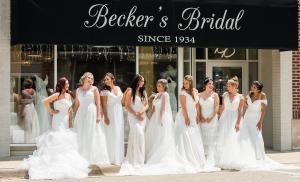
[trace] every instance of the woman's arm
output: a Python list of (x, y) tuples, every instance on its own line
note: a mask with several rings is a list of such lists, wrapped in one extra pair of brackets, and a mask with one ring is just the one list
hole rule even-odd
[(148, 99), (147, 93), (145, 90), (144, 94), (145, 92), (145, 99), (144, 108), (142, 112), (140, 113), (145, 113), (148, 109), (149, 108)]
[(243, 114), (244, 102), (244, 97), (240, 96), (242, 97), (239, 103), (238, 112), (238, 116), (236, 124), (236, 126), (235, 126), (237, 133), (240, 129), (240, 122)]
[[(261, 105), (261, 116), (259, 121), (257, 125), (257, 127), (260, 131), (262, 128), (263, 122), (265, 117), (266, 111), (267, 103), (262, 102)], [(266, 96), (263, 92), (261, 99), (262, 100), (267, 100)]]
[(48, 97), (43, 100), (43, 103), (47, 110), (50, 114), (55, 114), (59, 112), (58, 110), (53, 110), (50, 106), (51, 103), (58, 99), (59, 95), (59, 93), (56, 93)]
[(109, 125), (109, 120), (107, 112), (107, 96), (100, 96), (102, 111), (104, 116), (104, 120), (105, 124)]
[(127, 111), (133, 115), (137, 116), (136, 115), (136, 112), (132, 110), (134, 109), (131, 108), (131, 104), (132, 90), (130, 89), (126, 92), (125, 97), (125, 107)]
[(80, 103), (78, 97), (78, 88), (76, 91), (75, 98), (74, 109), (74, 113), (77, 113), (78, 109), (80, 105)]
[[(73, 113), (72, 104), (68, 111), (69, 113), (69, 128), (72, 128), (73, 126), (73, 122), (72, 124), (73, 118)], [(72, 103), (72, 97), (68, 92), (68, 97), (70, 98), (68, 98), (71, 103)]]
[(180, 95), (180, 101), (182, 109), (182, 113), (184, 117), (186, 125), (190, 125), (190, 121), (188, 117), (186, 105), (186, 96), (184, 95)]
[(214, 97), (214, 111), (211, 117), (209, 118), (208, 123), (211, 122), (214, 117), (218, 114), (219, 110), (219, 97), (217, 93), (213, 93), (215, 94)]
[(94, 88), (94, 92), (96, 105), (97, 115), (96, 122), (99, 123), (101, 119), (100, 108), (101, 107), (100, 104), (101, 104), (100, 99), (100, 95), (98, 90), (95, 86)]

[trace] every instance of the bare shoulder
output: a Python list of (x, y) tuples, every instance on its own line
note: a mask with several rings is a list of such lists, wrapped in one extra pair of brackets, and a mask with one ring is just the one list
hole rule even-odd
[(261, 99), (264, 100), (267, 98), (266, 94), (263, 92), (261, 92)]

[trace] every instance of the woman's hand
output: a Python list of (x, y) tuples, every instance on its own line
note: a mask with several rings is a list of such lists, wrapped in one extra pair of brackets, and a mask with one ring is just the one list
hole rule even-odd
[(208, 117), (206, 120), (207, 123), (210, 123), (211, 122), (213, 118), (212, 117)]
[(189, 126), (190, 124), (190, 119), (187, 117), (185, 117), (185, 122), (186, 126)]
[(97, 116), (96, 121), (97, 124), (99, 124), (101, 120), (101, 117), (99, 116)]
[(238, 132), (240, 129), (240, 123), (238, 122), (236, 122), (235, 127), (236, 132)]
[(110, 123), (110, 121), (108, 117), (104, 117), (104, 123), (107, 125), (111, 124)]
[(52, 115), (57, 114), (61, 111), (57, 110), (51, 110), (51, 113)]
[(262, 126), (262, 121), (259, 121), (256, 126), (257, 126), (257, 128), (260, 132), (262, 130), (263, 124)]

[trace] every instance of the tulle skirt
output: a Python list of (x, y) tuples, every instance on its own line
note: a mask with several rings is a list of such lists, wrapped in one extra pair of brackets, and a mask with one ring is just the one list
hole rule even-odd
[(55, 131), (49, 131), (43, 134), (37, 138), (37, 150), (27, 159), (23, 161), (20, 168), (28, 170), (29, 175), (30, 179), (52, 179), (75, 178), (84, 178), (88, 177), (89, 169), (89, 164), (78, 152), (77, 138), (75, 133), (68, 129), (64, 129), (64, 127), (62, 127)]

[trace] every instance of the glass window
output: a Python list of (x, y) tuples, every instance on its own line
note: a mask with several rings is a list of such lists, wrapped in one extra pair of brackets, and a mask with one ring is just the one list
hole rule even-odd
[(241, 82), (242, 78), (242, 67), (213, 67), (213, 78), (212, 78), (214, 82), (215, 88), (216, 93), (218, 93), (220, 98), (220, 104), (223, 104), (221, 103), (222, 99), (222, 94), (227, 91), (227, 87), (226, 87), (228, 79), (232, 78), (233, 76), (237, 76), (239, 80), (239, 85), (238, 89), (241, 94), (242, 92), (242, 85), (243, 83)]
[(206, 75), (206, 63), (204, 62), (196, 62), (196, 87), (200, 93), (203, 89), (203, 85), (202, 83), (204, 82)]
[[(146, 87), (149, 98), (149, 105), (151, 106), (154, 95), (156, 91), (156, 84), (157, 80), (163, 78), (168, 80), (169, 85), (168, 92), (170, 96), (170, 100), (173, 114), (177, 112), (177, 85), (178, 81), (177, 72), (177, 47), (145, 47), (141, 46), (143, 47), (139, 47), (139, 70), (141, 75), (143, 75), (146, 81)], [(152, 112), (151, 109), (153, 107), (149, 107), (149, 114)]]
[(95, 78), (95, 85), (101, 84), (100, 82), (105, 73), (109, 72), (113, 74), (116, 79), (116, 83), (121, 89), (124, 92), (129, 85), (136, 72), (135, 67), (136, 60), (135, 47), (127, 46), (103, 46), (81, 45), (62, 45), (58, 47), (58, 55), (57, 72), (58, 78), (63, 76), (68, 78), (70, 82), (70, 88), (74, 91), (78, 86), (79, 80), (82, 75), (86, 72), (92, 72)]
[(249, 62), (249, 88), (250, 90), (253, 81), (258, 80), (258, 62)]
[(246, 60), (246, 49), (228, 48), (208, 48), (208, 59), (219, 60)]
[(205, 59), (205, 50), (207, 49), (203, 48), (196, 48), (196, 58), (197, 60), (201, 59)]
[(11, 79), (10, 77), (11, 85), (11, 116), (10, 135), (11, 143), (34, 143), (37, 136), (50, 129), (51, 116), (43, 105), (43, 99), (52, 93), (54, 85), (53, 79), (54, 77), (54, 62), (53, 45), (37, 44), (24, 44), (20, 45), (11, 46)]

